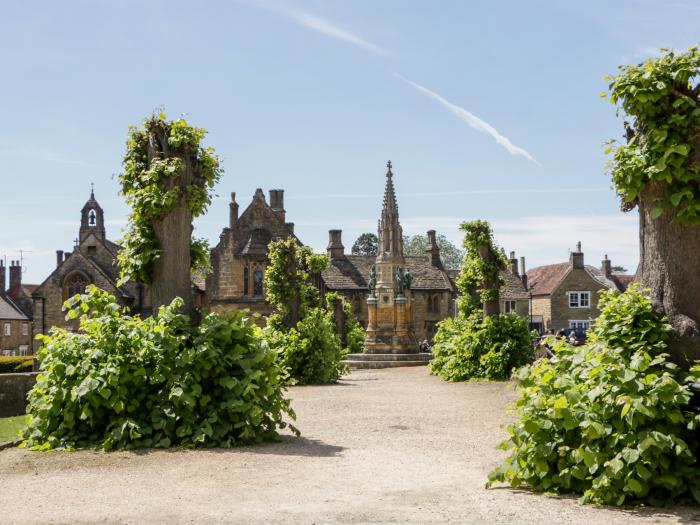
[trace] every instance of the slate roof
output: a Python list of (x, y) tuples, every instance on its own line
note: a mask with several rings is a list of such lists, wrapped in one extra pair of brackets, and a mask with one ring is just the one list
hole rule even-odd
[[(322, 278), (327, 288), (331, 290), (347, 290), (368, 291), (367, 283), (370, 271), (376, 260), (376, 256), (348, 255), (343, 258), (329, 261), (329, 268), (322, 273)], [(452, 282), (445, 271), (435, 267), (431, 264), (427, 257), (417, 256), (406, 256), (405, 260), (407, 268), (413, 276), (411, 288), (415, 290), (454, 290)]]
[(500, 289), (499, 294), (500, 299), (514, 300), (519, 299), (528, 299), (529, 295), (522, 282), (521, 278), (508, 270), (500, 272), (501, 276), (506, 279), (506, 284)]
[[(528, 284), (533, 295), (550, 295), (552, 292), (565, 276), (571, 267), (571, 262), (564, 262), (537, 267), (527, 271)], [(599, 282), (604, 286), (624, 291), (629, 284), (634, 278), (634, 276), (613, 274), (607, 279), (600, 269), (590, 265), (585, 265), (584, 268), (591, 277)]]
[(5, 320), (29, 320), (29, 318), (21, 311), (19, 307), (15, 305), (13, 301), (8, 297), (4, 295), (0, 295), (0, 319)]

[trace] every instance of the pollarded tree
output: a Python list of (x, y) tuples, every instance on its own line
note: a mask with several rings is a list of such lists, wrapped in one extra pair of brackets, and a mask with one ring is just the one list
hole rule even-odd
[(617, 104), (632, 122), (625, 122), (627, 144), (612, 141), (608, 151), (614, 154), (608, 168), (626, 212), (638, 206), (640, 221), (640, 263), (637, 276), (643, 287), (649, 288), (656, 307), (669, 318), (674, 329), (669, 348), (677, 360), (700, 358), (700, 164), (700, 84), (693, 85), (700, 72), (700, 54), (696, 46), (681, 54), (662, 49), (662, 56), (631, 66), (623, 66), (614, 78), (608, 77), (611, 103)]
[(205, 129), (192, 127), (183, 119), (169, 121), (163, 113), (145, 118), (142, 128), (130, 127), (122, 172), (119, 176), (121, 191), (131, 208), (128, 225), (123, 241), (123, 247), (118, 256), (122, 280), (134, 279), (151, 285), (153, 309), (170, 304), (174, 298), (180, 297), (184, 303), (182, 311), (197, 320), (192, 287), (191, 272), (206, 266), (208, 261), (207, 241), (192, 239), (192, 220), (205, 212), (212, 199), (212, 189), (221, 176), (219, 161), (212, 148), (202, 147)]

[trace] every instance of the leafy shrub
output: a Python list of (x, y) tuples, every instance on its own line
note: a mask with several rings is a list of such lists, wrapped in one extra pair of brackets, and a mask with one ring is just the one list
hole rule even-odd
[(365, 331), (354, 314), (352, 306), (342, 295), (336, 292), (327, 292), (325, 296), (326, 303), (330, 312), (331, 312), (333, 321), (337, 327), (336, 310), (339, 301), (342, 305), (345, 322), (345, 340), (346, 346), (344, 349), (345, 353), (360, 353), (364, 350)]
[(178, 313), (181, 302), (178, 298), (169, 306), (161, 308), (155, 317), (143, 319), (127, 315), (110, 295), (91, 285), (85, 295), (72, 297), (66, 304), (69, 318), (80, 318), (80, 330), (75, 334), (56, 327), (43, 339), (44, 345), (40, 351), (41, 372), (29, 396), (28, 425), (25, 436), (27, 446), (41, 448), (98, 446), (105, 449), (122, 448), (185, 446), (232, 446), (237, 444), (275, 438), (278, 428), (286, 428), (285, 416), (294, 417), (288, 401), (283, 398), (283, 386), (287, 380), (274, 353), (255, 337), (253, 324), (240, 312), (230, 315), (209, 314), (198, 327), (191, 327), (187, 317)]
[(0, 373), (9, 373), (32, 372), (33, 356), (0, 356)]
[(337, 334), (332, 314), (320, 308), (312, 308), (296, 327), (288, 330), (280, 330), (270, 327), (266, 328), (266, 336), (271, 346), (279, 352), (281, 359), (291, 378), (297, 384), (324, 384), (336, 382), (342, 374), (346, 372), (346, 367), (340, 363), (346, 354), (341, 348), (340, 339)]
[(443, 379), (451, 381), (461, 381), (471, 379), (507, 379), (513, 369), (531, 361), (534, 357), (532, 339), (527, 320), (514, 314), (506, 314), (484, 318), (479, 312), (468, 316), (461, 314), (455, 318), (447, 318), (440, 323), (434, 341), (431, 371)]
[(700, 367), (691, 368), (690, 375), (669, 361), (663, 353), (671, 326), (654, 313), (651, 303), (637, 288), (631, 287), (624, 295), (612, 291), (602, 294), (601, 311), (590, 346), (572, 347), (562, 343), (555, 347), (556, 360), (541, 360), (518, 371), (520, 397), (514, 406), (518, 421), (508, 427), (509, 438), (501, 445), (511, 453), (503, 464), (489, 475), (489, 485), (495, 481), (508, 482), (514, 487), (526, 485), (537, 491), (580, 493), (584, 503), (609, 504), (651, 503), (655, 505), (693, 498), (700, 503), (700, 467), (697, 461), (700, 450), (700, 415), (687, 411), (691, 395), (687, 383), (700, 379)]

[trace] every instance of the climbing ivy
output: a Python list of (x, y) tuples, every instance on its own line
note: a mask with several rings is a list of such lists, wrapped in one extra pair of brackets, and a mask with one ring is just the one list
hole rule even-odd
[[(497, 299), (499, 288), (507, 283), (500, 275), (500, 271), (506, 268), (507, 263), (505, 258), (495, 245), (490, 225), (487, 221), (477, 220), (470, 222), (465, 222), (460, 225), (460, 230), (465, 232), (463, 247), (466, 252), (457, 281), (457, 286), (461, 293), (460, 306), (463, 312), (467, 315), (481, 308), (482, 304)], [(483, 259), (480, 255), (480, 248), (483, 244), (487, 246), (491, 254), (490, 260)], [(494, 282), (500, 283), (498, 288), (486, 288), (483, 283)]]
[[(696, 45), (684, 53), (677, 54), (669, 50), (661, 50), (663, 54), (660, 58), (651, 58), (640, 64), (620, 67), (620, 74), (606, 78), (609, 83), (609, 100), (632, 119), (632, 124), (625, 123), (627, 130), (627, 144), (613, 140), (609, 141), (606, 153), (613, 156), (607, 167), (626, 210), (637, 205), (640, 194), (650, 184), (665, 185), (665, 192), (652, 204), (651, 215), (653, 219), (666, 212), (682, 223), (700, 224), (700, 164), (690, 160), (700, 138), (700, 84), (693, 88), (691, 83), (700, 71), (700, 54)], [(604, 91), (601, 96), (608, 97)]]
[[(151, 282), (154, 261), (158, 258), (160, 251), (153, 228), (153, 222), (168, 212), (185, 203), (194, 217), (204, 214), (211, 202), (213, 187), (220, 178), (222, 172), (219, 161), (212, 148), (202, 146), (202, 141), (206, 133), (204, 129), (191, 126), (182, 118), (170, 122), (162, 112), (145, 119), (141, 128), (130, 126), (122, 172), (119, 176), (121, 191), (131, 209), (127, 227), (118, 256), (122, 282), (131, 279), (147, 283)], [(193, 239), (191, 245), (192, 271), (201, 271), (207, 268), (209, 248), (205, 239)], [(187, 163), (192, 163), (193, 181), (186, 187), (181, 187), (175, 179), (184, 173)], [(167, 137), (167, 143), (156, 147), (154, 137)], [(154, 151), (149, 162), (149, 143)]]

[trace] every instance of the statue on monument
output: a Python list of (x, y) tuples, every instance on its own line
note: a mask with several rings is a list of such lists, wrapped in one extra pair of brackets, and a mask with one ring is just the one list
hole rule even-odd
[(375, 297), (375, 291), (376, 287), (377, 277), (376, 267), (374, 266), (373, 265), (370, 271), (368, 286), (370, 294), (370, 297)]
[(395, 292), (397, 297), (403, 297), (404, 293), (405, 283), (405, 276), (404, 271), (401, 267), (397, 267), (395, 273)]

